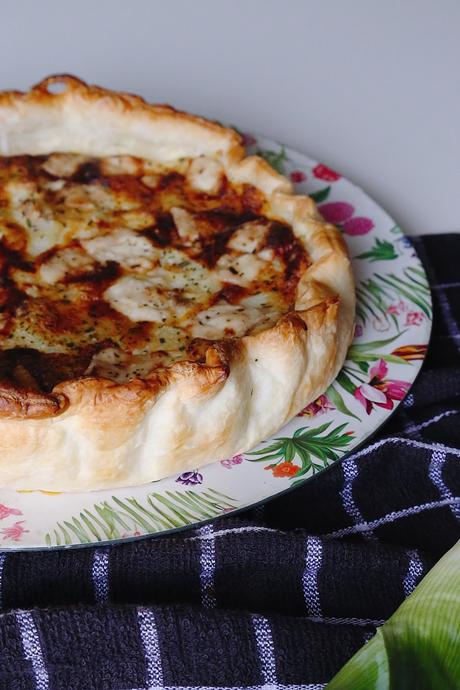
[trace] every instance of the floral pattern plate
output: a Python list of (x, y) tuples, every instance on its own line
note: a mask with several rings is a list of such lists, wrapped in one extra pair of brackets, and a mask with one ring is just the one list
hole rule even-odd
[(329, 389), (272, 437), (244, 455), (221, 459), (203, 468), (139, 487), (73, 494), (52, 494), (48, 492), (20, 492), (0, 490), (0, 549), (54, 548), (124, 540), (184, 528), (266, 500), (311, 478), (363, 442), (381, 426), (408, 393), (425, 356), (431, 328), (432, 306), (426, 274), (409, 240), (385, 212), (360, 189), (323, 164), (265, 139), (245, 135), (248, 150), (263, 156), (280, 172), (290, 177), (297, 191), (310, 194), (316, 201), (323, 216), (341, 229), (348, 244), (353, 261), (358, 297), (356, 334), (343, 369)]

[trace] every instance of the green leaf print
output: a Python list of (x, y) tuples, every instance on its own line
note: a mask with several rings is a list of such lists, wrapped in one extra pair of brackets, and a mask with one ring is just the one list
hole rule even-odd
[(380, 240), (379, 238), (375, 238), (374, 246), (370, 250), (359, 255), (355, 258), (362, 259), (370, 259), (371, 262), (382, 260), (392, 260), (397, 259), (398, 256), (394, 248), (394, 245), (386, 240)]
[(92, 510), (85, 509), (75, 516), (61, 522), (57, 522), (55, 528), (45, 535), (45, 541), (48, 546), (69, 545), (76, 542), (83, 543), (97, 542), (107, 540), (118, 539), (172, 529), (215, 517), (238, 506), (234, 499), (210, 488), (205, 491), (188, 490), (184, 491), (174, 490), (167, 491), (163, 494), (153, 492), (143, 500), (130, 497), (121, 499), (116, 496), (94, 505)]
[(256, 154), (260, 156), (266, 160), (277, 172), (281, 174), (285, 174), (285, 161), (287, 160), (287, 156), (284, 147), (282, 147), (279, 152), (268, 149), (257, 149)]
[(344, 414), (353, 418), (359, 421), (359, 417), (350, 411), (346, 405), (340, 392), (332, 385), (328, 389), (326, 395), (335, 407), (338, 410)]
[(357, 304), (356, 313), (364, 325), (371, 319), (381, 324), (393, 325), (398, 327), (398, 322), (395, 314), (389, 311), (390, 305), (401, 298), (407, 300), (418, 307), (427, 317), (431, 318), (432, 310), (430, 290), (423, 271), (417, 267), (407, 267), (400, 274), (392, 273), (387, 274), (375, 273), (372, 278), (363, 280), (356, 286)]
[[(342, 424), (333, 429), (329, 430), (332, 421), (311, 429), (307, 427), (298, 428), (291, 437), (278, 437), (274, 442), (262, 449), (247, 454), (255, 457), (247, 458), (254, 462), (271, 462), (267, 469), (272, 469), (274, 476), (293, 478), (297, 479), (311, 471), (314, 473), (339, 459), (339, 453), (343, 453), (345, 449), (353, 439), (353, 432), (343, 432), (347, 424)], [(300, 465), (294, 464), (300, 461)], [(315, 462), (316, 458), (320, 462)]]
[(324, 201), (328, 198), (331, 188), (330, 186), (327, 187), (322, 189), (315, 192), (309, 194), (310, 198), (316, 203), (318, 204)]

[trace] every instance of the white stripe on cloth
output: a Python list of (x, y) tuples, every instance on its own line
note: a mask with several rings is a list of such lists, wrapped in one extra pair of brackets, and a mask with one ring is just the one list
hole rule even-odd
[(347, 456), (347, 460), (353, 459), (354, 460), (368, 455), (379, 448), (388, 444), (405, 445), (416, 448), (431, 450), (436, 450), (440, 449), (445, 451), (450, 454), (460, 457), (460, 449), (450, 447), (440, 443), (430, 443), (398, 437), (389, 437), (381, 440), (358, 451)]
[(5, 553), (0, 553), (0, 609), (3, 608), (3, 589), (2, 585), (3, 577), (3, 572), (4, 566), (6, 559), (7, 554)]
[[(435, 450), (432, 455), (428, 473), (431, 481), (438, 490), (440, 494), (441, 498), (450, 500), (454, 498), (453, 494), (445, 483), (442, 475), (445, 462), (447, 457), (446, 453), (440, 450)], [(454, 516), (458, 519), (460, 519), (460, 506), (456, 504), (451, 504), (450, 508)]]
[(92, 575), (94, 590), (94, 596), (95, 600), (99, 605), (107, 602), (109, 598), (109, 549), (95, 549), (94, 551), (92, 567)]
[(260, 665), (261, 676), (265, 686), (270, 685), (277, 687), (276, 663), (272, 633), (268, 619), (255, 613), (252, 618)]
[(402, 518), (418, 514), (427, 510), (431, 510), (453, 505), (460, 505), (460, 497), (455, 497), (451, 499), (447, 499), (421, 504), (397, 511), (394, 511), (372, 521), (364, 522), (358, 525), (338, 530), (322, 535), (323, 538), (336, 538), (356, 533), (362, 533), (374, 529)]
[(241, 527), (229, 528), (216, 531), (209, 533), (204, 533), (191, 537), (185, 538), (188, 540), (213, 540), (218, 537), (226, 536), (232, 534), (236, 534), (248, 532), (262, 532), (281, 533), (281, 531), (276, 529), (260, 526), (243, 526)]
[(437, 334), (436, 337), (437, 340), (444, 339), (449, 339), (458, 340), (460, 339), (460, 335), (456, 336), (448, 334), (444, 335), (440, 334)]
[(214, 576), (216, 563), (215, 556), (215, 547), (214, 530), (212, 524), (207, 524), (200, 529), (200, 535), (206, 537), (201, 543), (200, 564), (200, 577), (201, 597), (202, 605), (206, 608), (216, 608), (216, 600), (214, 590)]
[[(322, 690), (326, 687), (327, 683), (307, 683), (304, 685), (284, 685), (281, 683), (272, 684), (270, 683), (266, 685), (243, 685), (245, 686), (232, 685), (164, 685), (156, 687), (144, 688), (123, 688), (123, 690)], [(374, 633), (369, 634), (374, 635)]]
[[(356, 525), (357, 524), (364, 522), (364, 518), (355, 501), (353, 495), (353, 481), (357, 478), (359, 473), (357, 465), (352, 458), (345, 458), (342, 462), (342, 469), (344, 477), (344, 483), (342, 491), (340, 493), (345, 511)], [(373, 540), (377, 540), (371, 530), (363, 535), (366, 539)]]
[(403, 428), (405, 433), (414, 433), (419, 431), (437, 422), (446, 417), (453, 415), (459, 414), (460, 410), (447, 410), (435, 416), (428, 420), (417, 425), (409, 425)]
[(19, 630), (25, 659), (31, 662), (32, 667), (35, 678), (35, 686), (36, 690), (49, 690), (49, 678), (45, 662), (38, 632), (33, 616), (32, 612), (23, 610), (17, 610), (15, 615)]
[(408, 569), (403, 582), (403, 590), (406, 597), (410, 595), (422, 577), (424, 568), (419, 553), (415, 549), (408, 552), (409, 560)]
[(367, 626), (378, 627), (384, 624), (386, 620), (380, 619), (367, 619), (351, 617), (349, 618), (323, 617), (321, 616), (307, 616), (303, 619), (313, 622), (318, 623), (322, 623), (334, 625), (342, 625)]
[(138, 622), (141, 639), (143, 644), (147, 670), (147, 676), (148, 690), (152, 688), (163, 688), (163, 674), (161, 654), (155, 617), (153, 611), (143, 607), (138, 607), (137, 612)]
[(305, 605), (308, 613), (314, 616), (321, 616), (321, 608), (319, 591), (318, 586), (318, 576), (322, 563), (322, 543), (319, 537), (309, 536), (306, 543), (305, 567), (302, 576), (302, 585)]
[(450, 283), (446, 283), (432, 284), (430, 282), (430, 288), (432, 289), (439, 290), (443, 290), (447, 288), (453, 288), (460, 287), (460, 282), (454, 282)]

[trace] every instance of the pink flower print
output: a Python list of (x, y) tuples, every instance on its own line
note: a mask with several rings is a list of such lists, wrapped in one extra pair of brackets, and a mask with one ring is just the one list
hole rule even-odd
[(367, 414), (371, 413), (374, 404), (384, 408), (385, 409), (392, 409), (393, 404), (383, 392), (369, 384), (363, 384), (355, 390), (354, 397), (363, 405), (366, 410)]
[(228, 469), (232, 469), (233, 466), (240, 464), (243, 462), (243, 456), (239, 454), (232, 457), (233, 458), (228, 458), (220, 461), (221, 465)]
[(24, 520), (15, 522), (13, 526), (1, 529), (0, 532), (4, 535), (2, 540), (10, 539), (16, 542), (20, 540), (23, 534), (30, 531), (21, 526), (25, 522)]
[(0, 520), (1, 520), (11, 515), (22, 515), (22, 511), (19, 510), (19, 509), (7, 507), (6, 505), (0, 503)]
[(306, 174), (303, 172), (299, 170), (295, 170), (290, 173), (290, 178), (293, 183), (299, 183), (304, 182), (307, 178)]
[(306, 416), (310, 417), (318, 415), (323, 414), (330, 410), (334, 410), (335, 408), (325, 394), (323, 394), (314, 401), (305, 407), (297, 416)]
[(363, 335), (364, 330), (362, 325), (358, 324), (356, 324), (355, 327), (355, 332), (354, 336), (357, 337), (359, 337)]
[(354, 217), (347, 221), (342, 224), (343, 232), (351, 236), (363, 235), (368, 233), (369, 231), (373, 229), (374, 225), (373, 221), (371, 219), (364, 217)]
[(394, 400), (399, 401), (403, 399), (411, 385), (407, 382), (399, 380), (384, 380), (389, 370), (385, 360), (381, 359), (369, 371), (370, 381), (359, 386), (354, 392), (354, 396), (364, 407), (367, 413), (370, 414), (374, 405), (391, 410), (394, 406)]
[(344, 233), (353, 236), (367, 234), (374, 227), (374, 223), (370, 218), (362, 217), (353, 217), (355, 209), (352, 205), (346, 202), (329, 202), (319, 206), (319, 210), (326, 221), (341, 226)]
[(324, 219), (329, 222), (335, 224), (339, 224), (344, 223), (351, 218), (355, 210), (353, 206), (346, 202), (329, 202), (320, 206), (319, 210)]
[(405, 325), (408, 326), (417, 326), (422, 324), (424, 318), (424, 314), (421, 312), (411, 311), (407, 313)]
[(396, 380), (391, 380), (386, 382), (382, 385), (382, 389), (391, 400), (395, 400), (400, 401), (404, 398), (409, 388), (409, 383), (404, 381)]
[(381, 359), (370, 369), (369, 373), (371, 381), (376, 380), (381, 380), (387, 375), (388, 371), (388, 366), (385, 360)]
[(325, 181), (332, 182), (336, 181), (340, 179), (340, 175), (330, 168), (325, 165), (320, 163), (321, 164), (316, 165), (313, 171), (313, 175), (317, 178)]
[(387, 309), (387, 313), (397, 315), (399, 315), (403, 312), (407, 311), (407, 304), (402, 300), (401, 299), (398, 303), (390, 305)]

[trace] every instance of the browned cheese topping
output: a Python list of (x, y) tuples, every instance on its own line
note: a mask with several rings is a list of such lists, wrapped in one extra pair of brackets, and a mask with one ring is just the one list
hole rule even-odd
[(59, 381), (80, 376), (102, 376), (119, 382), (146, 376), (155, 369), (192, 356), (193, 341), (239, 337), (268, 328), (293, 307), (299, 275), (309, 264), (308, 256), (289, 226), (264, 215), (264, 196), (251, 186), (229, 184), (218, 162), (203, 157), (176, 163), (173, 170), (129, 156), (92, 159), (74, 154), (52, 154), (48, 156), (20, 156), (0, 159), (0, 376), (26, 388), (48, 391)]

